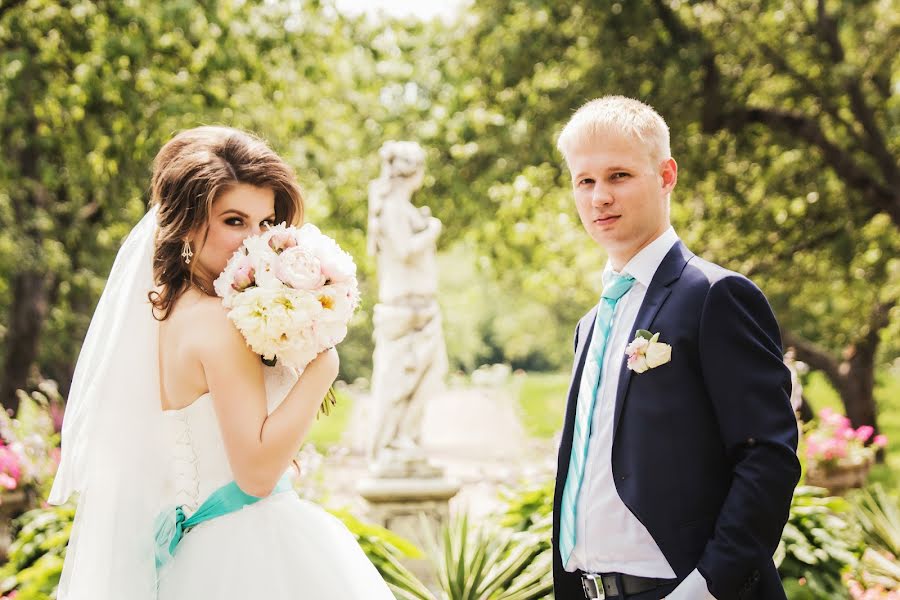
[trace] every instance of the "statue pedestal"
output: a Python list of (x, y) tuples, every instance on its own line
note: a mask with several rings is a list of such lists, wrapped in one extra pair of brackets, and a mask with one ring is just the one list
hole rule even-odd
[[(445, 477), (439, 470), (438, 475), (430, 477), (393, 477), (375, 476), (361, 480), (357, 486), (358, 493), (368, 502), (370, 520), (411, 541), (427, 555), (431, 547), (436, 545), (441, 528), (449, 521), (449, 500), (460, 490), (460, 482)], [(418, 559), (403, 559), (404, 564), (430, 589), (437, 592), (437, 582), (430, 560), (426, 557)]]

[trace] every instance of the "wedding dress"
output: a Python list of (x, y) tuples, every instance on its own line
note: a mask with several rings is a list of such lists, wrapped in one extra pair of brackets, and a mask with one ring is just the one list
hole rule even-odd
[[(67, 404), (62, 433), (62, 458), (48, 502), (61, 505), (77, 495), (78, 505), (58, 589), (58, 600), (393, 600), (394, 596), (344, 524), (316, 505), (301, 500), (284, 478), (273, 494), (257, 501), (236, 488), (209, 393), (183, 409), (163, 412), (160, 403), (158, 347), (159, 323), (152, 316), (147, 294), (153, 288), (152, 265), (158, 208), (153, 207), (132, 231), (120, 249), (81, 350)], [(278, 406), (297, 379), (292, 370), (277, 366), (266, 370), (265, 382), (269, 411)], [(233, 501), (230, 508), (204, 512), (216, 498)], [(171, 543), (160, 543), (162, 531), (174, 532)], [(213, 512), (218, 516), (191, 526)], [(160, 528), (160, 523), (172, 523), (172, 529)]]
[[(301, 499), (292, 491), (277, 493), (232, 513), (201, 523), (186, 533), (171, 560), (160, 569), (159, 600), (235, 599), (262, 598), (270, 600), (394, 599), (389, 589), (350, 533), (340, 521), (316, 505)], [(171, 498), (174, 504), (182, 506), (188, 518), (212, 492), (234, 480), (227, 458), (210, 395), (206, 394), (185, 408), (166, 412), (173, 449)], [(266, 369), (266, 389), (270, 413), (283, 399), (297, 378), (290, 369), (278, 365)]]

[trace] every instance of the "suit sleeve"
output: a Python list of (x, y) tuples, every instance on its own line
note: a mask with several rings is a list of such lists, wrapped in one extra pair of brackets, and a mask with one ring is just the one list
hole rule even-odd
[(697, 568), (707, 581), (709, 590), (719, 600), (739, 598), (752, 588), (760, 576), (759, 568), (771, 561), (787, 519), (792, 495), (800, 475), (800, 466), (796, 454), (798, 431), (790, 400), (790, 374), (783, 362), (781, 342), (776, 320), (764, 295), (750, 280), (740, 276), (729, 276), (714, 283), (709, 290), (700, 320), (699, 349), (702, 372), (718, 423), (723, 446), (733, 466), (731, 485), (717, 520), (713, 536), (706, 546)]

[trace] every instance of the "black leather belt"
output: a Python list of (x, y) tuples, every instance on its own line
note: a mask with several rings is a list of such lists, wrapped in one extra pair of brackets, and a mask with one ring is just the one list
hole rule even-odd
[(646, 592), (676, 581), (672, 579), (649, 578), (616, 573), (604, 574), (595, 574), (580, 572), (582, 584), (586, 600), (604, 600), (608, 598), (619, 598)]

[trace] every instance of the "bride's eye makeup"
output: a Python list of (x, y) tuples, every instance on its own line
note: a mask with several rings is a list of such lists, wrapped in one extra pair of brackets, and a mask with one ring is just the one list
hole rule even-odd
[[(244, 219), (237, 217), (230, 217), (225, 219), (225, 224), (231, 226), (238, 227), (244, 225)], [(264, 227), (269, 226), (275, 226), (275, 218), (274, 217), (260, 221), (260, 226)]]

